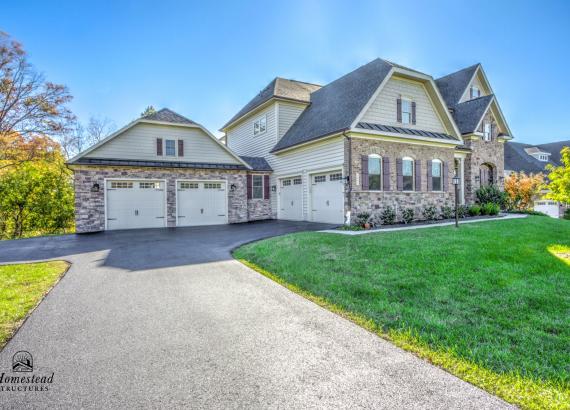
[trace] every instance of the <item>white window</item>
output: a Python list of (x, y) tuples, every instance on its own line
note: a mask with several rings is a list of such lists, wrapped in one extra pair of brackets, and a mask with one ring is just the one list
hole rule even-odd
[(381, 190), (381, 173), (382, 165), (380, 155), (373, 154), (368, 156), (368, 168), (369, 186), (369, 190)]
[(112, 182), (111, 183), (111, 188), (116, 189), (128, 189), (133, 188), (133, 184), (132, 182), (122, 181), (114, 181)]
[(491, 141), (492, 136), (491, 135), (491, 129), (492, 131), (491, 123), (487, 122), (485, 122), (484, 125), (483, 134), (484, 132), (484, 140), (487, 141)]
[(181, 182), (180, 184), (180, 188), (183, 189), (198, 189), (198, 183), (190, 182)]
[(176, 141), (174, 140), (167, 140), (169, 139), (165, 140), (165, 150), (166, 156), (176, 156)]
[(259, 175), (253, 175), (252, 180), (252, 198), (255, 199), (263, 199), (263, 176)]
[(480, 97), (481, 93), (479, 88), (475, 86), (472, 86), (471, 89), (471, 99), (474, 99)]
[(207, 189), (221, 189), (222, 185), (221, 183), (204, 183), (204, 188)]
[(140, 182), (139, 184), (139, 188), (144, 189), (158, 189), (160, 184), (157, 182)]
[(266, 130), (266, 117), (265, 115), (261, 117), (254, 121), (254, 136), (264, 133)]
[(291, 182), (293, 182), (289, 179), (287, 180), (283, 180), (282, 186), (291, 186)]
[(403, 188), (403, 191), (414, 191), (414, 160), (411, 158), (403, 158), (402, 161)]
[(293, 180), (293, 184), (296, 185), (301, 185), (302, 183), (302, 179), (300, 178), (296, 178)]
[(342, 173), (333, 173), (335, 174), (330, 174), (329, 179), (331, 181), (337, 181), (342, 180)]
[(326, 175), (319, 175), (314, 177), (314, 181), (315, 183), (319, 183), (326, 182)]
[(405, 124), (410, 124), (412, 121), (412, 102), (409, 100), (402, 99), (401, 101), (402, 113), (402, 123)]
[(436, 159), (432, 160), (432, 168), (431, 172), (432, 176), (432, 190), (435, 191), (442, 191), (442, 163), (439, 159)]
[(545, 162), (549, 161), (548, 160), (548, 155), (544, 154), (540, 154), (539, 156), (539, 160)]

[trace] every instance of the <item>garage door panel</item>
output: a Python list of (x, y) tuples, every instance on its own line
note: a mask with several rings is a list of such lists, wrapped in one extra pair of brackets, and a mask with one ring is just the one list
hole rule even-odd
[(165, 199), (164, 182), (156, 181), (135, 181), (121, 180), (119, 181), (108, 181), (106, 194), (107, 208), (107, 230), (121, 229), (153, 228), (165, 226)]
[(280, 179), (279, 216), (280, 219), (289, 220), (303, 220), (303, 204), (302, 202), (303, 188), (301, 175), (296, 177)]
[(311, 203), (312, 221), (319, 222), (343, 224), (344, 220), (344, 183), (341, 171), (311, 175)]
[(178, 226), (194, 226), (223, 224), (227, 224), (227, 196), (226, 183), (215, 181), (211, 182), (197, 181), (179, 181), (177, 188)]

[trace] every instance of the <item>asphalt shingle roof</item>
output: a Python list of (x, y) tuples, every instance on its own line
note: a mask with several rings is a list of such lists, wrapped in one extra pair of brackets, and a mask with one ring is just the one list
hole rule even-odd
[(221, 128), (223, 129), (250, 111), (274, 97), (288, 99), (296, 101), (309, 102), (311, 92), (318, 90), (321, 86), (319, 85), (281, 78), (278, 77), (273, 80), (258, 94), (251, 100), (235, 115)]
[(492, 94), (487, 96), (481, 97), (458, 104), (453, 108), (452, 115), (461, 133), (462, 134), (471, 133), (475, 131), (481, 119), (485, 114), (487, 108), (493, 98)]
[[(553, 161), (554, 152), (543, 149), (546, 152), (550, 152), (553, 154), (550, 161), (546, 162), (541, 161), (526, 152), (526, 149), (538, 146), (539, 147), (545, 147), (542, 145), (533, 145), (508, 141), (510, 142), (505, 143), (505, 162), (504, 169), (518, 172), (523, 171), (528, 174), (535, 174), (540, 172), (544, 172), (547, 164), (558, 165), (561, 163)], [(546, 144), (545, 145), (549, 145), (562, 144), (563, 142), (558, 143)], [(567, 140), (566, 143), (570, 143)]]
[(561, 165), (561, 152), (564, 147), (570, 147), (570, 140), (565, 140), (567, 141), (562, 141), (544, 144), (536, 145), (544, 152), (551, 153), (550, 160), (554, 163)]
[(261, 157), (240, 156), (240, 158), (244, 161), (250, 166), (251, 166), (254, 171), (272, 171), (272, 169), (268, 162), (262, 157)]
[(310, 104), (271, 151), (276, 151), (316, 139), (349, 128), (352, 123), (392, 68), (391, 64), (381, 59), (376, 59), (371, 62), (326, 85), (310, 94)]
[(439, 90), (448, 107), (453, 107), (459, 103), (461, 97), (469, 84), (469, 83), (479, 65), (480, 64), (475, 64), (475, 65), (468, 67), (435, 80)]
[(362, 122), (360, 122), (355, 126), (358, 128), (380, 131), (390, 132), (410, 135), (417, 136), (433, 138), (438, 139), (443, 139), (455, 141), (458, 141), (458, 139), (450, 135), (444, 133), (440, 133), (421, 130), (398, 127), (385, 125)]
[(152, 114), (142, 117), (148, 120), (166, 122), (178, 124), (196, 124), (195, 122), (167, 108), (164, 108)]

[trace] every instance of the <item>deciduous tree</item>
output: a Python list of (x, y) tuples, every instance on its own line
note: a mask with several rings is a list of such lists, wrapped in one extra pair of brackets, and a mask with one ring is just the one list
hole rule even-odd
[(504, 188), (508, 196), (509, 208), (520, 210), (530, 209), (533, 205), (533, 201), (539, 194), (544, 185), (544, 178), (543, 174), (527, 175), (523, 172), (516, 173), (516, 172), (510, 175), (505, 179)]
[(548, 177), (549, 181), (548, 186), (549, 192), (546, 196), (546, 198), (566, 203), (570, 203), (570, 147), (564, 147), (561, 152), (561, 166), (556, 166), (548, 165), (547, 168), (549, 172)]

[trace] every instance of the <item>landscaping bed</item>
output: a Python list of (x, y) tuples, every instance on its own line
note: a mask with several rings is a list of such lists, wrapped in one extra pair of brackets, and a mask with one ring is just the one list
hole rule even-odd
[(292, 290), (349, 319), (467, 381), (522, 407), (529, 408), (567, 408), (570, 401), (570, 329), (568, 320), (570, 309), (570, 221), (534, 216), (525, 218), (497, 221), (491, 224), (466, 224), (457, 229), (448, 226), (408, 231), (387, 232), (382, 235), (364, 235), (350, 236), (310, 232), (287, 235), (246, 245), (236, 250), (234, 256), (249, 266)]

